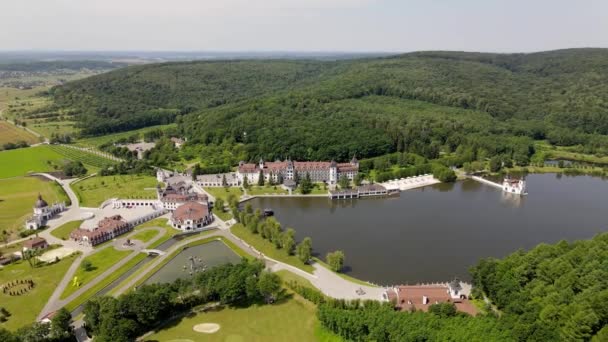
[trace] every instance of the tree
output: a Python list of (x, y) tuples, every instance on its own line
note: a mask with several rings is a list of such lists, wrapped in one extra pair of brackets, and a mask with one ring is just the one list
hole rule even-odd
[(265, 182), (265, 178), (264, 175), (263, 170), (260, 170), (258, 180), (258, 186), (264, 186)]
[(499, 172), (502, 167), (502, 161), (500, 157), (499, 156), (495, 156), (491, 158), (489, 162), (489, 168), (490, 172)]
[(305, 176), (305, 177), (300, 184), (301, 193), (304, 194), (308, 194), (312, 191), (313, 185), (312, 181), (311, 180), (310, 174), (307, 172)]
[(94, 267), (93, 268), (93, 264), (89, 261), (90, 260), (84, 259), (81, 264), (81, 268), (86, 272), (92, 271)]
[(22, 253), (22, 257), (27, 261), (32, 268), (36, 266), (37, 265), (37, 261), (36, 257), (40, 255), (40, 251), (35, 248), (31, 248), (33, 249), (28, 249)]
[(250, 187), (249, 183), (248, 178), (246, 175), (243, 179), (243, 183), (242, 185), (244, 189), (249, 189)]
[(77, 161), (70, 161), (64, 165), (63, 170), (64, 174), (69, 177), (77, 176), (81, 176), (87, 174), (87, 170), (82, 163), (83, 162)]
[(296, 244), (295, 239), (295, 231), (293, 228), (289, 228), (283, 233), (282, 240), (282, 247), (288, 255), (292, 255)]
[(303, 241), (297, 246), (297, 250), (298, 258), (304, 263), (308, 263), (312, 255), (312, 242), (311, 238), (307, 237), (303, 239)]
[(48, 341), (48, 337), (50, 332), (50, 325), (45, 323), (36, 322), (32, 324), (18, 329), (15, 335), (17, 336), (19, 340), (23, 341), (34, 342), (44, 342)]
[(50, 336), (53, 341), (69, 341), (73, 340), (73, 330), (70, 324), (71, 322), (71, 315), (69, 311), (65, 308), (61, 308), (53, 317), (51, 320)]
[(271, 303), (275, 301), (278, 294), (281, 289), (281, 278), (275, 273), (264, 271), (260, 274), (258, 284), (258, 288), (260, 293), (265, 299), (267, 303)]
[(361, 173), (357, 173), (354, 179), (354, 185), (356, 186), (360, 186), (362, 183), (363, 179), (363, 175)]
[(240, 223), (240, 218), (239, 211), (237, 206), (231, 206), (231, 211), (233, 218), (237, 221), (235, 222)]
[(219, 212), (223, 213), (224, 211), (225, 203), (224, 205), (224, 200), (221, 198), (217, 198), (215, 202), (215, 208), (220, 211)]
[(248, 202), (245, 206), (245, 213), (249, 214), (253, 214), (253, 208), (251, 204), (251, 203)]
[(350, 181), (346, 175), (342, 175), (339, 180), (339, 185), (341, 189), (346, 189), (350, 188)]
[(222, 176), (222, 186), (224, 187), (228, 187), (227, 178), (226, 180), (226, 176), (224, 173)]
[(326, 262), (334, 272), (339, 272), (343, 268), (344, 262), (345, 257), (343, 252), (339, 250), (334, 252), (326, 254)]
[(8, 243), (9, 235), (8, 231), (5, 229), (3, 229), (0, 237), (5, 244), (6, 245)]

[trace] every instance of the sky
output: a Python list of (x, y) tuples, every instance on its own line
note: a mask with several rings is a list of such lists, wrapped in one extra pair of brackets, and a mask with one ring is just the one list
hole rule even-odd
[(351, 0), (0, 0), (0, 50), (155, 51), (285, 51), (404, 52), (424, 50), (445, 50), (503, 52), (527, 52), (578, 47), (608, 47), (608, 0)]

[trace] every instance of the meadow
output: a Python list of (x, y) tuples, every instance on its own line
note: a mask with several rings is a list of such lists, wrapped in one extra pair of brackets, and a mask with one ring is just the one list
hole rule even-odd
[(67, 134), (74, 135), (77, 131), (74, 121), (61, 121), (41, 122), (35, 121), (28, 121), (28, 127), (33, 130), (46, 137), (50, 137), (54, 134), (63, 135)]
[[(74, 275), (83, 286), (94, 279), (123, 258), (133, 252), (131, 250), (119, 251), (110, 246), (104, 249), (84, 258), (81, 264), (86, 261), (90, 262), (92, 266), (91, 270), (87, 271), (79, 266), (75, 274)], [(65, 289), (61, 296), (62, 299), (66, 298), (80, 288), (73, 286), (71, 282)]]
[(9, 123), (4, 121), (0, 121), (0, 147), (7, 143), (15, 143), (20, 141), (24, 141), (30, 144), (34, 144), (39, 142), (39, 138), (24, 129), (15, 126)]
[(227, 206), (228, 202), (228, 198), (232, 193), (238, 200), (242, 194), (243, 196), (243, 190), (239, 187), (206, 187), (203, 189), (216, 199), (223, 199)]
[(97, 207), (109, 198), (140, 199), (156, 199), (156, 190), (157, 181), (155, 177), (142, 175), (113, 175), (111, 176), (96, 176), (83, 180), (71, 185), (79, 198), (81, 206), (88, 207)]
[(55, 171), (61, 169), (63, 162), (66, 158), (62, 155), (54, 151), (47, 145), (40, 145), (40, 146), (4, 151), (0, 151), (0, 179), (25, 175), (31, 172), (40, 172)]
[(49, 148), (58, 153), (64, 156), (68, 159), (75, 161), (80, 161), (86, 166), (91, 166), (94, 168), (101, 168), (112, 165), (117, 163), (116, 161), (99, 155), (78, 149), (62, 145), (50, 145)]
[(20, 279), (30, 279), (34, 281), (35, 285), (33, 289), (26, 294), (19, 296), (10, 296), (0, 292), (0, 305), (8, 310), (11, 314), (7, 322), (0, 324), (0, 328), (5, 328), (11, 330), (15, 330), (34, 321), (74, 260), (75, 256), (71, 256), (51, 265), (45, 265), (33, 268), (25, 261), (17, 262), (0, 269), (0, 284), (4, 284), (13, 280)]
[(25, 221), (32, 213), (33, 206), (39, 193), (49, 204), (56, 202), (69, 200), (62, 188), (54, 182), (41, 179), (37, 177), (16, 177), (18, 178), (0, 179), (0, 229), (7, 228), (9, 232), (15, 233), (22, 227)]

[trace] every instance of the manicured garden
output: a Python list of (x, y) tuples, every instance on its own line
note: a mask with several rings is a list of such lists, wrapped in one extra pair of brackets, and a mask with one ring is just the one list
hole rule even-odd
[[(91, 281), (132, 252), (131, 250), (119, 251), (110, 246), (83, 259), (74, 276), (75, 276), (80, 284), (80, 286), (74, 286), (71, 282), (65, 289), (61, 296), (61, 299), (66, 298), (73, 293), (78, 290), (78, 288), (86, 284)], [(88, 270), (83, 266), (88, 262), (90, 266)]]
[(32, 279), (35, 285), (30, 291), (25, 294), (18, 296), (11, 296), (4, 294), (0, 290), (0, 305), (8, 310), (11, 315), (6, 323), (0, 323), (0, 328), (5, 328), (11, 330), (15, 330), (20, 327), (29, 324), (34, 321), (74, 260), (76, 256), (71, 256), (65, 258), (58, 262), (50, 265), (45, 265), (33, 268), (27, 262), (22, 261), (0, 268), (0, 284), (4, 284), (11, 281), (22, 279)]
[[(183, 318), (176, 322), (170, 322), (167, 327), (148, 337), (145, 341), (168, 341), (172, 340), (213, 341), (316, 341), (315, 331), (318, 323), (316, 318), (314, 305), (306, 302), (302, 299), (290, 299), (283, 302), (271, 305), (255, 305), (245, 308), (238, 308), (226, 307)], [(194, 326), (201, 323), (217, 323), (220, 327), (219, 331), (210, 334), (200, 333), (193, 330)]]
[(178, 231), (173, 228), (168, 224), (168, 220), (164, 218), (158, 218), (153, 220), (152, 220), (145, 223), (136, 227), (135, 226), (135, 231), (150, 227), (155, 227), (160, 228), (164, 230), (164, 235), (160, 239), (156, 241), (151, 245), (147, 248), (153, 249), (168, 240), (178, 232)]
[(260, 252), (269, 257), (301, 269), (307, 272), (312, 273), (314, 269), (312, 265), (305, 264), (295, 255), (289, 255), (283, 250), (275, 248), (274, 244), (269, 241), (264, 239), (260, 234), (254, 234), (241, 224), (236, 224), (230, 228), (232, 233), (246, 242)]
[(77, 220), (79, 221), (73, 221), (66, 223), (59, 227), (51, 231), (51, 235), (63, 240), (68, 240), (71, 232), (76, 229), (79, 228), (83, 221), (81, 220)]
[(60, 170), (63, 165), (63, 161), (67, 159), (62, 155), (50, 149), (48, 145), (40, 145), (40, 146), (4, 151), (0, 151), (0, 178), (6, 178), (26, 175), (31, 172), (43, 172)]
[(5, 229), (10, 232), (15, 232), (22, 228), (26, 219), (32, 215), (32, 209), (36, 201), (39, 193), (50, 205), (55, 202), (64, 201), (68, 202), (68, 198), (62, 188), (54, 182), (41, 179), (37, 177), (17, 177), (8, 179), (0, 179), (0, 230)]
[(129, 236), (129, 239), (133, 240), (137, 240), (141, 241), (145, 243), (149, 241), (155, 237), (159, 234), (159, 232), (155, 230), (143, 230), (138, 232), (133, 235)]
[(97, 176), (86, 179), (71, 185), (79, 198), (81, 206), (88, 207), (97, 207), (109, 198), (138, 199), (156, 199), (156, 194), (155, 189), (157, 182), (156, 177), (141, 175), (113, 175), (109, 176)]

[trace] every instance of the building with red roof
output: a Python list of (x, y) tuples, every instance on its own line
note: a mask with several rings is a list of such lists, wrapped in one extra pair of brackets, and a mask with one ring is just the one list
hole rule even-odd
[(171, 223), (174, 228), (186, 231), (189, 231), (203, 228), (213, 222), (213, 217), (207, 203), (202, 203), (195, 201), (191, 201), (181, 205), (177, 209), (173, 211), (171, 218)]

